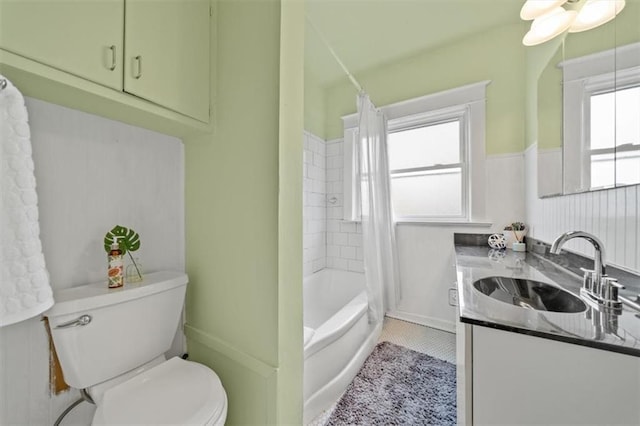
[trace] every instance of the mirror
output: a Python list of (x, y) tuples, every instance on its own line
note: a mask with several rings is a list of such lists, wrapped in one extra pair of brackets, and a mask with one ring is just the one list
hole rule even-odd
[(567, 34), (540, 75), (538, 81), (538, 197), (545, 197), (583, 192), (622, 186), (640, 184), (640, 2), (627, 1), (626, 6), (617, 18), (602, 26), (585, 32)]
[(562, 73), (558, 65), (562, 62), (564, 49), (562, 43), (540, 76), (538, 82), (538, 193), (540, 197), (545, 196), (562, 195), (563, 191), (562, 173), (563, 169), (563, 122), (562, 99)]

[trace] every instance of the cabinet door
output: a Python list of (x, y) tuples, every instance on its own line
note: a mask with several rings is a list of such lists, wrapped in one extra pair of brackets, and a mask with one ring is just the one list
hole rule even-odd
[(516, 425), (605, 424), (640, 425), (640, 358), (582, 346), (477, 326), (473, 326), (473, 424), (481, 425), (500, 424)]
[(118, 90), (122, 90), (123, 56), (124, 0), (0, 0), (0, 48), (52, 67)]
[(209, 105), (210, 11), (209, 0), (166, 0), (160, 1), (138, 0), (126, 0), (125, 38), (125, 68), (124, 87), (125, 91), (165, 107), (205, 122), (209, 122)]

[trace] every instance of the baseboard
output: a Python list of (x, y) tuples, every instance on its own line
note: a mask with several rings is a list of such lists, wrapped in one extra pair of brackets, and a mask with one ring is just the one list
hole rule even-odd
[(192, 339), (205, 346), (227, 357), (237, 363), (245, 367), (264, 378), (268, 378), (277, 372), (277, 368), (267, 364), (260, 360), (236, 348), (228, 343), (197, 328), (187, 324), (185, 327), (185, 334), (188, 339)]
[(390, 311), (386, 313), (386, 316), (400, 320), (406, 321), (452, 333), (456, 333), (456, 327), (455, 322), (446, 321), (441, 319), (429, 317), (424, 316), (400, 311)]

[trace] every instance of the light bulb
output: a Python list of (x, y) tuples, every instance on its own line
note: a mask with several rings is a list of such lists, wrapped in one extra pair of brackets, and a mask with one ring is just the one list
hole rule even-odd
[(625, 0), (589, 0), (582, 8), (568, 31), (572, 33), (584, 31), (594, 28), (612, 20), (625, 7)]
[(564, 4), (568, 0), (527, 0), (523, 6), (521, 10), (520, 15), (521, 19), (526, 20), (530, 20), (535, 19), (539, 17)]
[(531, 27), (523, 39), (524, 46), (531, 46), (543, 43), (566, 31), (571, 25), (576, 17), (577, 12), (570, 10), (566, 10), (561, 7), (556, 8), (545, 14), (537, 18), (532, 22)]

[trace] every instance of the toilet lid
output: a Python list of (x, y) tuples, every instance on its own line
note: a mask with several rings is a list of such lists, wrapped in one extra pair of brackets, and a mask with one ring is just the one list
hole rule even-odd
[(202, 425), (214, 423), (219, 416), (226, 413), (227, 398), (223, 387), (216, 373), (204, 365), (174, 357), (106, 391), (101, 402), (97, 408), (93, 421), (93, 425), (135, 424), (158, 425), (162, 424), (181, 425)]

